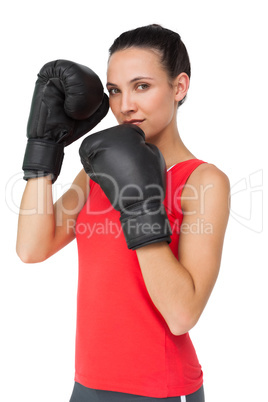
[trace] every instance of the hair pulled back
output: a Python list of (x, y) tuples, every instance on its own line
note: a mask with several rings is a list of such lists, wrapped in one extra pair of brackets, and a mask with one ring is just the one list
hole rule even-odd
[[(174, 79), (182, 72), (186, 73), (191, 78), (191, 66), (187, 50), (179, 34), (163, 27), (157, 24), (151, 24), (122, 33), (114, 42), (110, 48), (109, 51), (110, 56), (117, 51), (126, 49), (132, 47), (146, 48), (157, 51), (160, 56), (161, 63), (167, 73), (170, 80)], [(185, 97), (179, 102), (178, 107), (184, 102), (186, 97)]]

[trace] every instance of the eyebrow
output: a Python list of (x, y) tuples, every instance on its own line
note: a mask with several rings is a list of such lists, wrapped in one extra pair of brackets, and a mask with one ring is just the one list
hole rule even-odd
[[(145, 79), (149, 80), (153, 80), (153, 78), (145, 76), (140, 76), (136, 77), (131, 80), (130, 79), (130, 83), (133, 83), (137, 81)], [(106, 86), (117, 86), (117, 85), (110, 82), (107, 82)]]

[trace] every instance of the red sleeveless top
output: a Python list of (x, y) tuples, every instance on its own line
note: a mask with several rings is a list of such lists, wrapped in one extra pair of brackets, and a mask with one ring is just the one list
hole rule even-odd
[[(76, 361), (75, 381), (89, 388), (120, 392), (158, 398), (186, 395), (197, 391), (203, 383), (203, 373), (188, 333), (178, 336), (172, 334), (162, 316), (153, 303), (146, 288), (135, 251), (128, 250), (119, 219), (120, 214), (111, 205), (108, 199), (98, 184), (91, 180), (89, 197), (78, 217), (76, 224), (76, 232), (79, 260), (79, 268), (77, 306)], [(182, 189), (190, 175), (203, 161), (193, 159), (174, 165), (167, 173), (167, 182), (166, 197), (164, 202), (173, 232), (170, 247), (174, 255), (178, 258), (179, 229), (183, 218), (180, 201)]]

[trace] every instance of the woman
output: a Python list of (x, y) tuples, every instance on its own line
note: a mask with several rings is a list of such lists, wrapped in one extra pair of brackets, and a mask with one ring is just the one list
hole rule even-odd
[[(47, 212), (39, 216), (20, 216), (17, 249), (20, 258), (27, 262), (42, 261), (58, 251), (76, 237), (78, 242), (79, 264), (75, 387), (70, 402), (117, 401), (174, 401), (204, 402), (203, 374), (188, 332), (197, 322), (209, 298), (219, 271), (224, 236), (228, 219), (229, 182), (225, 174), (215, 166), (198, 159), (188, 150), (182, 141), (177, 128), (177, 109), (185, 100), (189, 86), (190, 64), (186, 49), (178, 34), (156, 25), (152, 25), (123, 33), (111, 46), (107, 75), (107, 88), (109, 93), (110, 107), (120, 126), (91, 136), (82, 143), (80, 153), (84, 169), (79, 173), (70, 189), (52, 206), (51, 175), (28, 180), (21, 208), (35, 208), (38, 191)], [(146, 234), (141, 243), (132, 247), (125, 229), (120, 227), (124, 220), (119, 205), (122, 200), (112, 206), (106, 176), (116, 168), (119, 182), (127, 169), (123, 165), (117, 168), (120, 159), (114, 156), (123, 143), (130, 165), (133, 156), (135, 167), (127, 173), (130, 185), (136, 170), (141, 178), (152, 173), (150, 156), (137, 162), (140, 148), (127, 149), (131, 136), (141, 135), (145, 134), (145, 141), (142, 145), (162, 152), (157, 157), (158, 179), (161, 174), (161, 154), (166, 164), (166, 184), (161, 182), (161, 189), (166, 190), (164, 204), (170, 226), (164, 230), (161, 225), (161, 236), (152, 238)], [(92, 141), (100, 139), (109, 144), (105, 162), (113, 154), (103, 182), (95, 173), (99, 166), (92, 156)], [(91, 177), (90, 184), (85, 169)], [(57, 225), (60, 216), (61, 225)]]

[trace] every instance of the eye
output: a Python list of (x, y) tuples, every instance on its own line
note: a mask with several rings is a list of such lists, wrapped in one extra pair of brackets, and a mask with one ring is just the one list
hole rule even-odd
[(109, 88), (108, 91), (111, 96), (118, 94), (120, 92), (118, 88)]
[(149, 88), (149, 85), (144, 83), (140, 84), (138, 84), (137, 87), (138, 90), (142, 90), (143, 91)]

